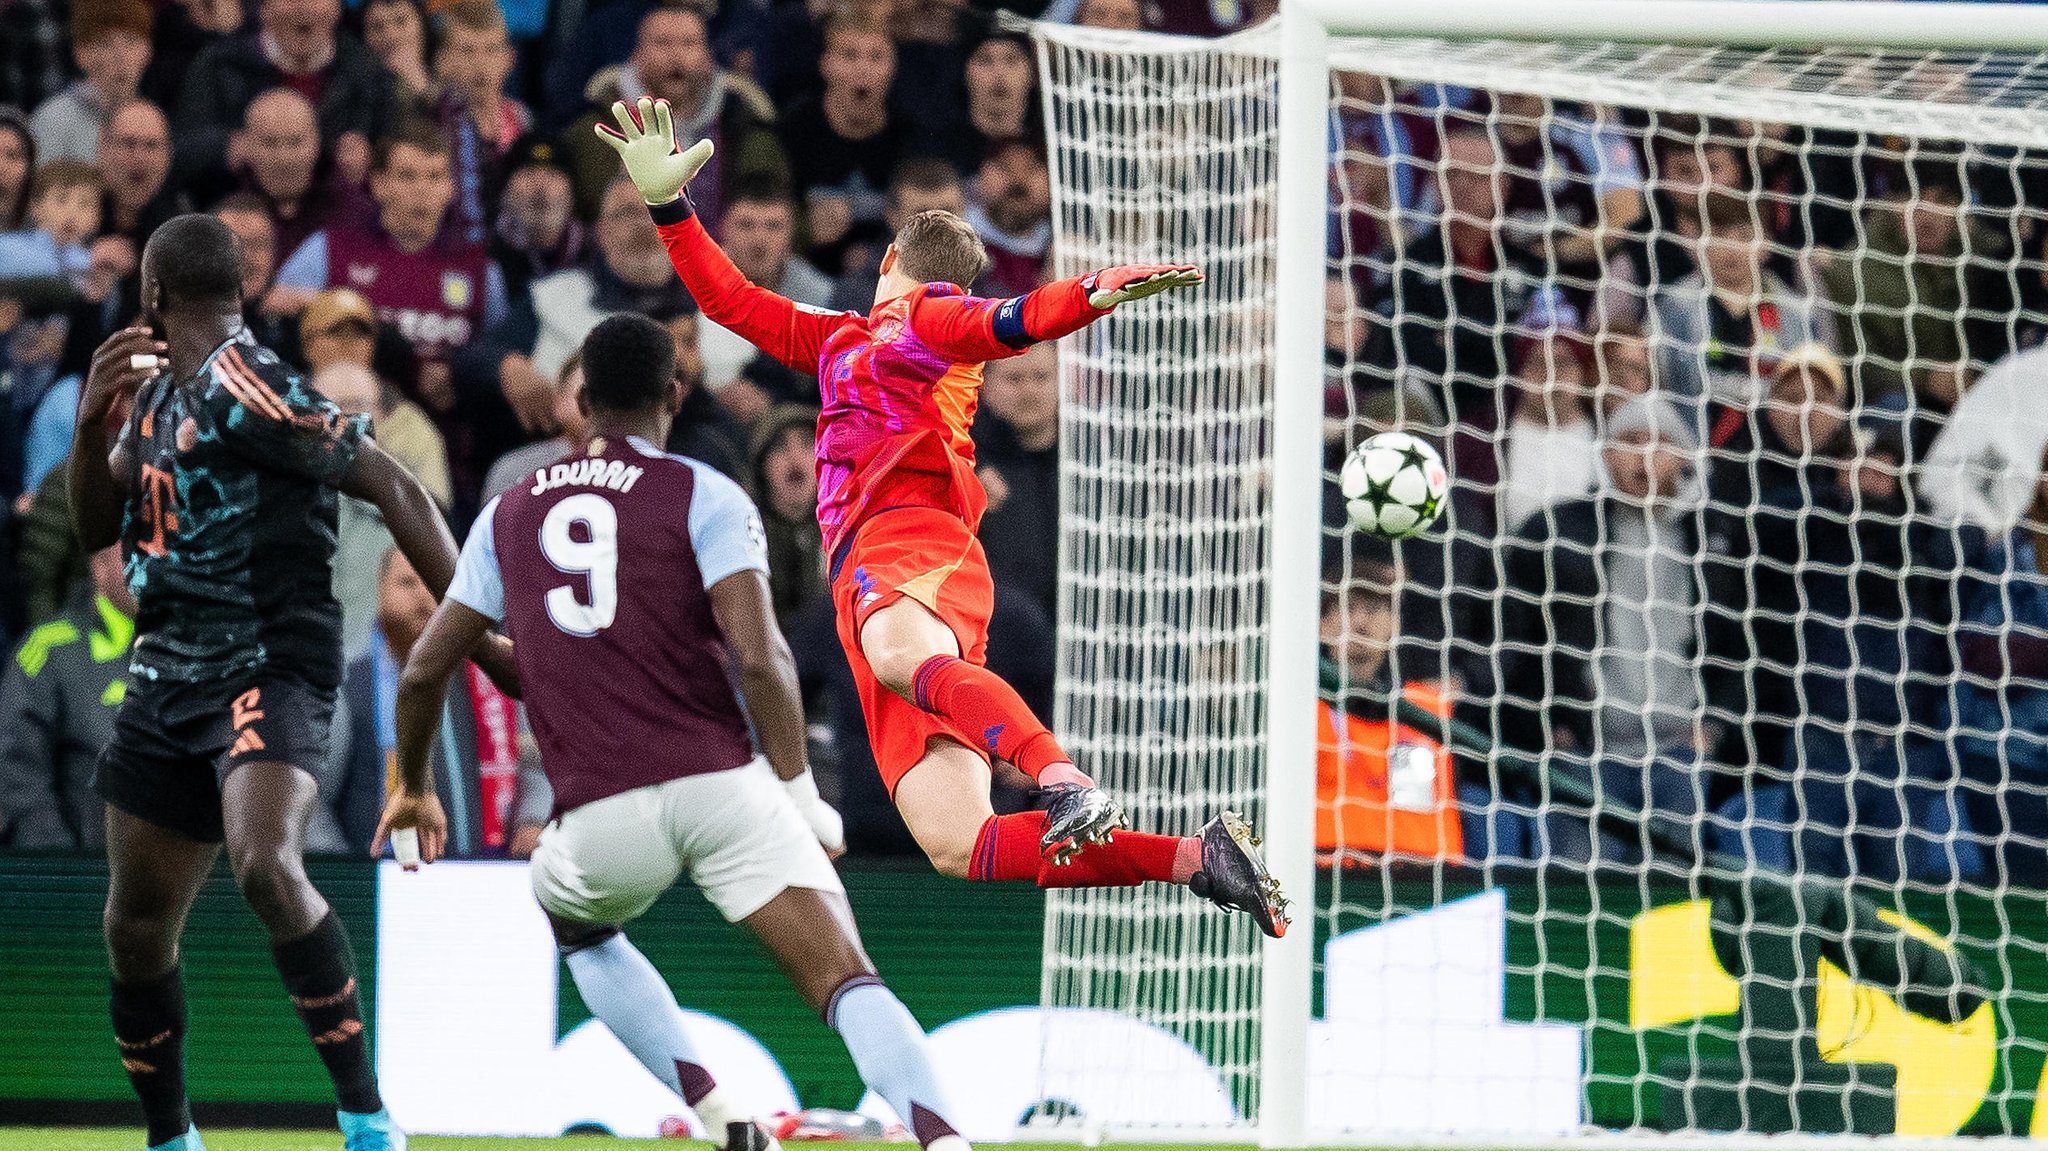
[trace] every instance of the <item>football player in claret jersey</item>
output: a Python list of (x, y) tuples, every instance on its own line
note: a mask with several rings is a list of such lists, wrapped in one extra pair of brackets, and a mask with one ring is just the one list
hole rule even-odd
[[(340, 610), (331, 592), (339, 491), (376, 504), (408, 559), (437, 594), (453, 574), (457, 550), (434, 502), (412, 476), (242, 327), (241, 258), (234, 233), (211, 215), (188, 214), (168, 220), (147, 242), (140, 271), (145, 324), (115, 333), (95, 353), (79, 406), (67, 474), (74, 527), (88, 551), (120, 541), (138, 609), (130, 684), (94, 781), (106, 804), (109, 883), (104, 923), (112, 976), (112, 1014), (122, 1062), (142, 1103), (151, 1147), (196, 1151), (182, 1069), (186, 1011), (178, 949), (186, 914), (225, 842), (234, 878), (272, 940), (276, 966), (337, 1091), (340, 1124), (350, 1151), (401, 1149), (406, 1142), (383, 1108), (370, 1060), (348, 935), (302, 868), (303, 833), (318, 790), (310, 770), (324, 760), (341, 660)], [(509, 655), (499, 640), (478, 657), (509, 678)]]
[(729, 921), (744, 925), (763, 942), (806, 1000), (842, 1037), (863, 1077), (932, 1151), (967, 1151), (949, 1122), (920, 1027), (873, 971), (827, 850), (843, 851), (841, 820), (821, 799), (806, 763), (805, 727), (792, 656), (776, 625), (767, 579), (766, 539), (755, 508), (738, 486), (704, 463), (658, 451), (684, 398), (669, 332), (644, 316), (620, 313), (599, 323), (582, 346), (589, 437), (567, 460), (539, 469), (485, 506), (461, 553), (454, 586), (409, 654), (397, 697), (398, 777), (377, 835), (416, 827), (426, 863), (439, 853), (447, 822), (428, 780), (427, 755), (448, 679), (469, 649), (499, 620), (514, 643), (528, 710), (557, 805), (532, 860), (532, 884), (583, 999), (630, 1051), (736, 1151), (759, 1147), (766, 1138), (718, 1085), (683, 1032), (670, 988), (620, 931), (685, 872)]
[[(818, 433), (819, 509), (840, 637), (860, 693), (876, 762), (906, 825), (941, 872), (974, 881), (1034, 880), (1042, 887), (1135, 885), (1149, 880), (1185, 884), (1225, 908), (1249, 912), (1268, 936), (1285, 933), (1285, 900), (1256, 852), (1257, 841), (1241, 817), (1226, 811), (1193, 836), (1124, 832), (1121, 811), (1076, 765), (1014, 689), (984, 666), (987, 629), (993, 602), (991, 575), (975, 531), (986, 505), (969, 435), (983, 364), (1081, 329), (1125, 302), (1200, 283), (1201, 273), (1187, 265), (1128, 265), (1053, 283), (1004, 301), (964, 293), (989, 265), (986, 251), (968, 223), (948, 211), (922, 211), (904, 222), (882, 260), (873, 309), (866, 315), (810, 310), (748, 282), (698, 221), (685, 187), (713, 152), (709, 139), (678, 152), (668, 104), (642, 97), (634, 108), (613, 104), (615, 125), (598, 125), (647, 203), (682, 280), (707, 316), (795, 370), (818, 375), (823, 410)], [(1038, 782), (1047, 810), (996, 816), (989, 799), (992, 758), (1007, 761)]]

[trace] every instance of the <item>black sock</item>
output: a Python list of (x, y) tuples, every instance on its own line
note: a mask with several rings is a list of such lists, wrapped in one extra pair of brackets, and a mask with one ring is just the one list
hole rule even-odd
[(153, 980), (131, 983), (111, 982), (111, 1016), (125, 1071), (144, 1109), (148, 1145), (155, 1146), (184, 1134), (192, 1124), (184, 1077), (183, 1042), (186, 1024), (186, 1007), (180, 967), (174, 967), (168, 973)]
[(334, 1083), (340, 1110), (367, 1114), (381, 1110), (382, 1104), (369, 1056), (350, 941), (337, 916), (331, 910), (307, 936), (273, 946), (274, 961), (294, 1005)]

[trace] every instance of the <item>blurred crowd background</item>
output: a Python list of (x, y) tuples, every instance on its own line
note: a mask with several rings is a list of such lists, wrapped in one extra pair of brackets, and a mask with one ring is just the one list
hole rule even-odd
[[(1660, 849), (1603, 831), (1546, 774), (1696, 827), (1699, 842), (1781, 866), (1931, 883), (2048, 878), (2048, 627), (2048, 584), (2034, 550), (2040, 511), (1982, 524), (1936, 514), (1920, 476), (1988, 373), (2022, 379), (2048, 325), (2044, 170), (2022, 151), (1627, 109), (1341, 73), (1333, 81), (1325, 387), (1330, 471), (1362, 434), (1395, 424), (1436, 438), (1458, 481), (1443, 531), (1393, 547), (1342, 530), (1341, 500), (1326, 500), (1320, 846), (1342, 861), (1384, 856), (1641, 866)], [(962, 212), (995, 257), (979, 293), (1020, 294), (1048, 275), (1052, 200), (1034, 49), (982, 0), (366, 0), (0, 0), (0, 635), (14, 652), (0, 687), (0, 847), (93, 850), (102, 832), (88, 777), (121, 696), (131, 625), (118, 555), (80, 555), (70, 537), (61, 467), (90, 349), (137, 313), (136, 259), (153, 226), (183, 210), (216, 212), (241, 238), (248, 324), (427, 482), (460, 534), (484, 500), (567, 453), (579, 433), (577, 343), (604, 314), (643, 311), (672, 331), (689, 396), (667, 446), (726, 470), (755, 495), (769, 533), (777, 611), (802, 667), (815, 761), (860, 853), (914, 852), (880, 789), (831, 621), (814, 507), (815, 386), (706, 320), (676, 280), (646, 211), (591, 128), (617, 98), (665, 97), (684, 137), (710, 136), (719, 150), (692, 192), (708, 225), (749, 278), (809, 306), (866, 310), (893, 223), (927, 207)], [(989, 366), (975, 438), (992, 509), (981, 531), (998, 579), (992, 663), (1049, 716), (1055, 669), (1061, 383), (1050, 347)], [(380, 806), (396, 671), (433, 604), (370, 508), (344, 501), (335, 585), (347, 621), (346, 682), (313, 842), (321, 852), (363, 852)], [(458, 854), (529, 852), (550, 803), (516, 707), (472, 675), (452, 689), (437, 749)], [(1221, 36), (1270, 16), (1272, 0), (1015, 0), (1016, 14), (1111, 28)], [(1396, 692), (1542, 761), (1540, 773), (1510, 773), (1387, 717)], [(1911, 76), (1915, 99), (1968, 100), (1981, 78), (1961, 67)], [(1028, 803), (1019, 779), (1000, 780), (1003, 804)]]

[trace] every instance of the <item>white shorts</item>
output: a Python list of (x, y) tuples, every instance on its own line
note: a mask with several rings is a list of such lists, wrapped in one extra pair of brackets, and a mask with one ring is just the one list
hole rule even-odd
[(603, 799), (575, 808), (544, 828), (532, 860), (531, 878), (538, 901), (552, 915), (583, 923), (622, 923), (643, 914), (684, 872), (728, 921), (737, 922), (753, 914), (790, 886), (843, 894), (843, 886), (829, 858), (766, 761), (758, 758), (742, 768), (680, 778)]

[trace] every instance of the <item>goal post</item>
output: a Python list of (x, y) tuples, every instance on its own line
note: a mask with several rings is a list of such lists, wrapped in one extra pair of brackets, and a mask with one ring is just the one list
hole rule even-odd
[[(1939, 879), (1902, 866), (1888, 893), (1792, 850), (1789, 867), (1724, 849), (1766, 833), (1865, 832), (1847, 816), (1805, 807), (1804, 775), (1826, 767), (1805, 732), (1846, 739), (1848, 772), (1880, 780), (1878, 799), (2008, 806), (1963, 764), (1968, 740), (1999, 742), (1960, 716), (1963, 640), (1927, 625), (1950, 671), (1897, 670), (1903, 685), (1949, 694), (1884, 722), (1855, 715), (1846, 731), (1803, 687), (1761, 703), (1763, 677), (1796, 685), (1826, 667), (1808, 640), (1825, 611), (1800, 598), (1842, 564), (1827, 548), (1862, 521), (1918, 532), (1912, 513), (1848, 512), (1790, 521), (1791, 552), (1749, 551), (1720, 562), (1752, 595), (1760, 582), (1790, 581), (1798, 604), (1748, 602), (1722, 622), (1747, 637), (1741, 661), (1709, 649), (1706, 637), (1685, 654), (1698, 732), (1723, 732), (1747, 773), (1675, 823), (1651, 796), (1616, 794), (1584, 737), (1565, 731), (1551, 673), (1560, 650), (1586, 663), (1590, 683), (1623, 626), (1602, 616), (1587, 650), (1556, 628), (1551, 603), (1522, 614), (1551, 630), (1538, 651), (1511, 634), (1518, 578), (1534, 569), (1553, 592), (1577, 553), (1608, 546), (1573, 541), (1560, 511), (1575, 490), (1530, 502), (1530, 483), (1583, 484), (1595, 503), (1621, 484), (1598, 459), (1625, 403), (1603, 410), (1609, 336), (1645, 347), (1654, 398), (1676, 400), (1707, 472), (1764, 486), (1770, 398), (1783, 366), (1823, 375), (1821, 344), (1859, 453), (1888, 433), (1881, 379), (1908, 397), (1893, 423), (1939, 444), (1944, 423), (1913, 395), (1943, 371), (1959, 391), (2048, 325), (2026, 276), (2039, 277), (2048, 208), (2048, 11), (2026, 6), (1864, 0), (1282, 0), (1280, 15), (1215, 41), (1035, 25), (1049, 134), (1057, 270), (1192, 260), (1211, 270), (1200, 288), (1065, 340), (1057, 728), (1083, 766), (1124, 799), (1139, 830), (1184, 831), (1228, 805), (1249, 812), (1293, 901), (1295, 929), (1262, 942), (1240, 919), (1216, 920), (1183, 892), (1055, 892), (1048, 898), (1044, 1006), (1143, 1024), (1122, 1040), (1046, 1036), (1042, 1097), (1078, 1111), (1098, 1135), (1267, 1145), (1566, 1146), (1652, 1131), (1779, 1146), (1765, 1131), (1950, 1135), (2048, 1133), (2035, 1090), (2048, 1060), (2048, 986), (2018, 956), (2043, 950), (2038, 893), (2017, 897), (1981, 860), (2048, 830), (1949, 826), (1925, 834), (1952, 871)], [(1471, 722), (1431, 724), (1416, 701), (1318, 681), (1318, 661), (1346, 647), (1355, 570), (1367, 550), (1322, 512), (1330, 455), (1386, 424), (1438, 421), (1462, 499), (1388, 570), (1440, 579), (1432, 673), (1400, 676), (1456, 684)], [(1465, 846), (1429, 857), (1325, 844), (1332, 741), (1344, 755), (1345, 705), (1477, 763), (1491, 788), (1461, 793)], [(1491, 315), (1422, 319), (1402, 285), (1441, 286), (1419, 271), (1453, 162), (1421, 148), (1365, 157), (1383, 198), (1355, 185), (1339, 112), (1491, 150), (1495, 186), (1531, 183), (1537, 219), (1483, 221), (1501, 266)], [(1720, 230), (1755, 232), (1770, 275), (1801, 297), (1748, 317), (1786, 344), (1749, 358), (1756, 396), (1727, 399), (1712, 377), (1683, 397), (1673, 375), (1712, 375), (1713, 338), (1678, 331), (1688, 288), (1659, 252), (1702, 264)], [(1524, 444), (1581, 445), (1552, 423), (1516, 442), (1518, 386), (1504, 362), (1497, 379), (1423, 361), (1475, 333), (1503, 360), (1582, 339), (1588, 426), (1582, 446), (1510, 478)], [(1642, 212), (1611, 223), (1607, 165), (1662, 148), (1737, 168), (1725, 200), (1672, 217), (1676, 176), (1636, 177)], [(1884, 263), (1927, 173), (1957, 186), (1959, 216), (2007, 243)], [(1677, 592), (1640, 567), (1644, 608), (1629, 624), (1654, 649), (1660, 627), (1707, 635), (1717, 614), (1709, 575)], [(1956, 551), (1983, 526), (1940, 504), (1933, 462), (1918, 441), (1900, 450), (1909, 488), (1927, 466), (1927, 536)], [(1613, 873), (1555, 846), (1553, 825), (1583, 823), (1641, 857)], [(1888, 268), (1954, 268), (1960, 300), (1878, 298)], [(1881, 726), (1895, 747), (1936, 748), (1947, 797), (1905, 775), (1888, 775), (1884, 739), (1864, 740), (1858, 724)], [(1740, 533), (1759, 508), (1715, 486), (1676, 531)], [(1949, 569), (1920, 551), (1895, 562), (1901, 603)], [(2004, 350), (1933, 351), (1943, 324), (2005, 335)], [(1823, 166), (1878, 162), (1892, 184), (1823, 185)], [(1920, 1044), (1966, 1072), (1944, 1078), (1881, 1043)], [(1546, 552), (1535, 569), (1515, 557), (1529, 508)], [(1516, 717), (1538, 716), (1545, 742), (1506, 744)], [(1880, 344), (1865, 328), (1902, 317), (1903, 347)], [(1506, 1082), (1504, 1050), (1527, 1053), (1530, 1082)], [(1762, 752), (1752, 727), (1782, 726), (1787, 750)], [(1698, 686), (1732, 671), (1749, 693), (1735, 698)], [(1444, 996), (1437, 1022), (1393, 998)], [(2045, 790), (1994, 757), (2018, 797)], [(1633, 281), (1614, 270), (1625, 246), (1648, 265)], [(1980, 456), (1955, 464), (1956, 485), (1982, 481)], [(1333, 350), (1333, 327), (1370, 329), (1356, 346)], [(1511, 157), (1508, 137), (1537, 138), (1535, 161)], [(1571, 232), (1592, 235), (1592, 259), (1565, 253)], [(1837, 630), (1855, 631), (1875, 610), (1859, 601)], [(1581, 150), (1584, 171), (1564, 170), (1561, 139)]]

